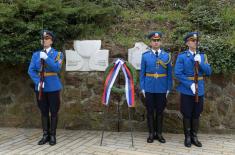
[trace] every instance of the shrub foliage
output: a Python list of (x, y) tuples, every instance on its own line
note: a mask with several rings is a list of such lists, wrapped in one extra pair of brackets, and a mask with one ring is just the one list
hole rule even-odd
[(199, 31), (201, 35), (200, 40), (200, 49), (207, 53), (209, 61), (213, 68), (214, 73), (229, 73), (235, 71), (235, 7), (234, 0), (171, 0), (167, 1), (161, 0), (0, 0), (0, 62), (6, 62), (11, 64), (28, 62), (32, 54), (32, 51), (40, 48), (40, 38), (39, 33), (42, 28), (55, 31), (56, 37), (55, 46), (59, 49), (65, 50), (65, 44), (75, 39), (83, 39), (105, 38), (114, 46), (121, 46), (125, 47), (130, 44), (141, 36), (143, 32), (150, 31), (153, 29), (152, 23), (157, 25), (156, 30), (164, 31), (167, 43), (172, 49), (176, 49), (180, 47), (184, 47), (183, 36), (190, 31)]

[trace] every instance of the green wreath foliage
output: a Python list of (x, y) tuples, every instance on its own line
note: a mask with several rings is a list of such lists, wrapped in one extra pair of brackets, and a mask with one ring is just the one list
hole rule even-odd
[[(128, 63), (130, 62), (125, 61), (125, 63), (127, 67), (130, 71), (131, 74), (133, 78), (134, 86), (136, 85), (137, 81), (137, 76), (136, 76), (137, 74), (135, 69), (132, 64)], [(125, 88), (119, 88), (115, 86), (113, 86), (111, 90), (113, 92), (119, 94), (121, 94), (125, 92)], [(114, 63), (110, 64), (106, 69), (104, 75), (104, 81), (106, 81), (106, 79), (110, 71), (114, 66)]]

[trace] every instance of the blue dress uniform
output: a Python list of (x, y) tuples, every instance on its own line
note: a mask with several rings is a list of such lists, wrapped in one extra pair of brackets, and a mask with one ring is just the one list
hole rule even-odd
[[(60, 79), (58, 75), (60, 73), (64, 56), (62, 52), (59, 52), (53, 48), (49, 47), (45, 52), (47, 52), (47, 58), (44, 60), (45, 62), (44, 77), (44, 87), (42, 90), (42, 95), (40, 101), (39, 98), (39, 89), (38, 91), (40, 80), (41, 62), (40, 53), (42, 53), (42, 51), (38, 51), (34, 52), (28, 69), (28, 73), (35, 85), (35, 90), (37, 102), (41, 113), (41, 117), (43, 132), (43, 138), (37, 144), (42, 145), (49, 141), (50, 146), (51, 145), (55, 145), (56, 143), (56, 137), (55, 139), (58, 119), (58, 113), (60, 105), (60, 90), (62, 89), (62, 85)], [(54, 41), (54, 36), (51, 31), (49, 31), (45, 30), (46, 34), (46, 35), (51, 36)], [(49, 113), (51, 113), (51, 117), (49, 117)]]
[[(44, 81), (45, 88), (44, 86), (43, 91), (44, 92), (51, 92), (58, 91), (62, 89), (62, 85), (60, 79), (58, 75), (60, 72), (62, 65), (63, 57), (63, 53), (61, 52), (56, 51), (54, 48), (50, 48), (52, 49), (47, 53), (48, 57), (45, 61), (46, 64), (44, 76), (45, 76)], [(42, 51), (35, 51), (33, 55), (31, 61), (28, 71), (28, 73), (33, 81), (35, 85), (35, 91), (38, 91), (38, 85), (40, 81), (40, 73), (41, 65), (40, 52)]]
[[(143, 92), (144, 90), (147, 113), (147, 120), (149, 132), (149, 137), (147, 140), (148, 144), (149, 143), (153, 142), (153, 138), (158, 139), (161, 143), (165, 143), (165, 139), (162, 136), (163, 111), (164, 111), (166, 104), (167, 100), (166, 97), (166, 93), (172, 89), (172, 73), (171, 58), (170, 54), (166, 52), (162, 49), (160, 49), (155, 53), (150, 47), (150, 49), (143, 53), (142, 56), (141, 62), (140, 79), (140, 87)], [(162, 34), (159, 32), (150, 33), (149, 38), (152, 38), (154, 34), (155, 33)], [(155, 117), (154, 118), (154, 113), (156, 113)]]
[[(198, 129), (199, 125), (199, 118), (201, 113), (203, 109), (204, 87), (204, 76), (209, 76), (211, 73), (211, 68), (209, 64), (208, 63), (206, 55), (202, 52), (198, 52), (201, 58), (201, 63), (199, 64), (198, 77), (198, 91), (199, 101), (197, 104), (195, 101), (195, 95), (192, 90), (191, 87), (194, 82), (195, 67), (195, 63), (194, 56), (190, 50), (186, 50), (178, 55), (175, 66), (174, 72), (177, 79), (180, 82), (177, 88), (177, 91), (179, 91), (181, 95), (181, 112), (183, 116), (183, 121), (185, 137), (185, 145), (186, 147), (190, 147), (192, 143), (199, 147), (203, 145), (198, 141), (197, 136)], [(196, 39), (193, 41), (196, 41), (198, 33), (194, 32), (192, 32), (187, 35), (184, 39), (186, 43), (189, 39)]]

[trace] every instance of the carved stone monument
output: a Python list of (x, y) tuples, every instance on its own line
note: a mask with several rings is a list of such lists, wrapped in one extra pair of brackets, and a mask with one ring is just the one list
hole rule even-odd
[(142, 42), (137, 42), (133, 48), (128, 49), (128, 62), (132, 64), (137, 70), (140, 70), (141, 60), (142, 53), (146, 51), (148, 46)]
[(101, 50), (101, 40), (85, 40), (81, 41), (79, 40), (75, 40), (74, 43), (74, 50), (67, 50), (65, 51), (66, 55), (66, 71), (105, 71), (105, 70), (108, 65), (109, 51), (107, 50)]

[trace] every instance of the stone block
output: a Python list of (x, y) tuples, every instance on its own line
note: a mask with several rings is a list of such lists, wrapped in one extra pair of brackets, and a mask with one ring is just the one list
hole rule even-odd
[(133, 48), (128, 49), (128, 62), (132, 64), (137, 70), (140, 70), (141, 61), (142, 53), (146, 51), (148, 46), (142, 42), (137, 42)]
[(74, 43), (74, 47), (75, 51), (71, 50), (66, 50), (66, 71), (105, 71), (105, 70), (108, 66), (109, 50), (101, 50), (101, 40), (85, 40), (81, 41), (79, 40), (75, 40)]

